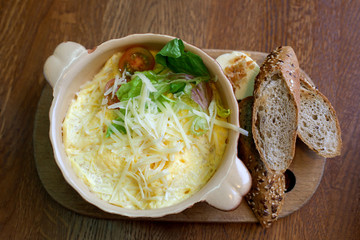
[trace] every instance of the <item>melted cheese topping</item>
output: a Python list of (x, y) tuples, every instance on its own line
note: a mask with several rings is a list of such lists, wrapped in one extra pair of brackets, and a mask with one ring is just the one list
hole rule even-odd
[(234, 51), (234, 52), (221, 55), (216, 59), (222, 68), (226, 76), (230, 81), (233, 87), (234, 92), (237, 99), (241, 100), (246, 97), (253, 95), (254, 87), (254, 81), (260, 70), (260, 68), (254, 60), (250, 58), (247, 54), (240, 52)]
[[(190, 133), (191, 120), (199, 113), (190, 109), (173, 109), (169, 104), (165, 104), (160, 111), (157, 105), (148, 99), (146, 91), (154, 90), (150, 82), (143, 81), (142, 94), (128, 101), (126, 105), (120, 102), (117, 106), (125, 109), (127, 114), (123, 123), (115, 120), (121, 112), (109, 108), (104, 100), (104, 91), (105, 85), (110, 79), (115, 78), (115, 85), (122, 84), (117, 66), (121, 54), (119, 52), (109, 59), (101, 71), (96, 75), (92, 81), (83, 85), (68, 109), (67, 115), (63, 123), (63, 140), (67, 155), (78, 177), (82, 179), (85, 184), (102, 199), (108, 201), (112, 204), (131, 209), (152, 209), (170, 206), (186, 199), (202, 188), (215, 172), (220, 163), (225, 149), (228, 130), (221, 125), (226, 125), (226, 120), (215, 117), (216, 108), (214, 103), (207, 120), (212, 128), (206, 134), (199, 136)], [(111, 123), (123, 125), (126, 130), (126, 134), (121, 134)], [(109, 126), (113, 132), (108, 138), (104, 136)], [(105, 94), (113, 94), (110, 89)]]

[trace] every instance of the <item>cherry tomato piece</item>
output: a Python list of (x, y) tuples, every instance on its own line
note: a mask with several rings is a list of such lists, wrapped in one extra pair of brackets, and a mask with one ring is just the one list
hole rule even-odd
[(120, 59), (119, 62), (119, 68), (121, 73), (125, 70), (131, 73), (133, 73), (137, 71), (142, 71), (151, 70), (154, 68), (155, 64), (155, 60), (153, 56), (150, 52), (150, 51), (145, 48), (141, 47), (134, 47), (127, 49)]
[[(110, 105), (114, 104), (115, 103), (119, 102), (118, 98), (117, 97), (115, 93), (113, 98), (111, 93), (106, 96), (108, 101), (107, 104)], [(104, 93), (114, 85), (115, 81), (115, 79), (112, 79), (106, 83)], [(115, 92), (116, 94), (116, 92), (120, 86), (119, 85)]]

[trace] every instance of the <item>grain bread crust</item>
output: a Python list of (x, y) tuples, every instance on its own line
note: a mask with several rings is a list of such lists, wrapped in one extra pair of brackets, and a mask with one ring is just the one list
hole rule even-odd
[(283, 172), (288, 168), (291, 163), (295, 153), (300, 102), (300, 86), (299, 79), (300, 71), (297, 58), (292, 48), (288, 46), (284, 46), (276, 49), (268, 55), (260, 69), (260, 73), (255, 80), (254, 93), (254, 103), (252, 119), (252, 130), (256, 146), (262, 160), (268, 169)]
[(285, 177), (283, 173), (279, 172), (273, 172), (267, 168), (262, 161), (254, 143), (251, 130), (252, 122), (252, 110), (254, 101), (253, 97), (248, 97), (239, 102), (239, 116), (240, 126), (249, 132), (249, 136), (240, 135), (239, 139), (238, 150), (239, 157), (245, 164), (252, 176), (252, 186), (249, 192), (245, 197), (248, 204), (261, 224), (263, 226), (267, 228), (275, 221), (276, 221), (283, 206), (285, 193)]
[(305, 75), (301, 75), (300, 80), (300, 108), (298, 134), (299, 138), (312, 150), (321, 156), (328, 158), (337, 156), (341, 154), (342, 141), (340, 125), (336, 113), (329, 100), (307, 80)]

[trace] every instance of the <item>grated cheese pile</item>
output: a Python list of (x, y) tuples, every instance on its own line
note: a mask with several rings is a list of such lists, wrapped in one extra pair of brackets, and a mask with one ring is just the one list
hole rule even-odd
[[(110, 58), (102, 69), (92, 80), (83, 85), (70, 106), (63, 124), (63, 140), (67, 154), (78, 177), (82, 179), (85, 184), (102, 199), (119, 206), (130, 209), (150, 209), (166, 207), (183, 201), (201, 189), (213, 175), (221, 161), (225, 149), (228, 129), (235, 128), (224, 120), (216, 116), (216, 107), (213, 101), (209, 107), (209, 115), (195, 110), (185, 104), (179, 104), (172, 106), (168, 103), (158, 104), (149, 98), (149, 94), (156, 90), (150, 81), (140, 73), (137, 74), (143, 82), (140, 95), (125, 102), (121, 102), (108, 106), (104, 97), (108, 94), (115, 94), (115, 87), (124, 83), (124, 77), (120, 73), (117, 66), (122, 53), (117, 53)], [(192, 121), (197, 117), (205, 118), (210, 127), (206, 134), (198, 136), (190, 132)], [(104, 93), (105, 84), (115, 77), (114, 87)], [(122, 125), (126, 130), (125, 134), (116, 129), (111, 123)], [(109, 127), (113, 133), (108, 137), (104, 136)], [(113, 120), (119, 117), (123, 118), (123, 122)]]

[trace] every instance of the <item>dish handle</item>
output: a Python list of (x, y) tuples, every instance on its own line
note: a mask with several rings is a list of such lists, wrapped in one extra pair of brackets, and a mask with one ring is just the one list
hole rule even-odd
[(251, 178), (250, 174), (245, 166), (241, 160), (236, 156), (231, 166), (229, 173), (220, 186), (212, 191), (205, 197), (205, 201), (212, 206), (218, 209), (226, 211), (232, 210), (236, 208), (240, 203), (243, 196), (247, 194), (250, 189), (251, 185)]
[(53, 55), (49, 56), (44, 65), (44, 74), (46, 79), (53, 88), (54, 88), (57, 82), (65, 72), (72, 63), (84, 53), (88, 53), (85, 47), (80, 44), (73, 42), (69, 41), (65, 42), (59, 44), (54, 51)]

